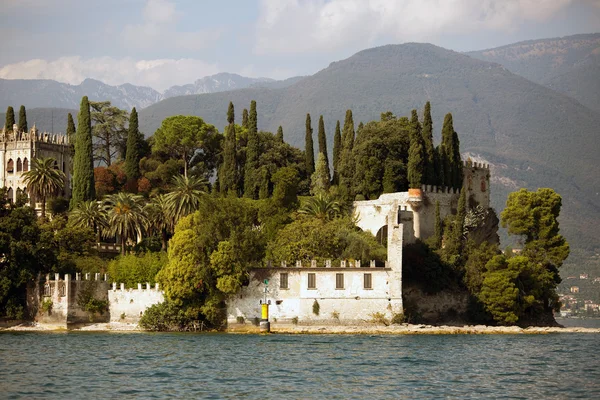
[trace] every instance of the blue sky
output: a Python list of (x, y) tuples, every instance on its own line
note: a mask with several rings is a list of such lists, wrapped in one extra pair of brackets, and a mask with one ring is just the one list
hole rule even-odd
[(392, 43), (427, 42), (458, 51), (478, 50), (525, 40), (600, 31), (600, 0), (233, 0), (229, 1), (109, 0), (98, 2), (75, 0), (3, 0), (0, 9), (0, 33), (3, 39), (0, 51), (0, 78), (15, 79), (42, 78), (77, 84), (88, 76), (112, 84), (130, 83), (149, 86), (161, 91), (175, 84), (184, 84), (218, 72), (232, 72), (254, 77), (264, 76), (278, 79), (315, 73), (333, 61), (344, 59), (365, 48)]

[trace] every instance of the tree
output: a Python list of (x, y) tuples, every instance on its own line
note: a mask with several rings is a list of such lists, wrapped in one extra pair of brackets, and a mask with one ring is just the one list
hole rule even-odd
[(91, 127), (90, 106), (87, 96), (83, 96), (78, 117), (78, 127), (75, 142), (75, 153), (73, 169), (73, 186), (71, 204), (72, 209), (80, 202), (95, 199), (95, 190), (93, 164), (92, 131)]
[(161, 238), (161, 251), (167, 251), (167, 243), (169, 234), (172, 234), (175, 224), (165, 194), (154, 196), (144, 207), (144, 211), (148, 219), (148, 223), (147, 230), (150, 232), (157, 232)]
[(259, 159), (259, 142), (257, 126), (257, 118), (256, 101), (251, 100), (250, 111), (248, 123), (248, 139), (246, 151), (246, 157), (244, 177), (244, 196), (248, 198), (255, 199), (258, 197), (259, 181), (257, 174), (258, 174)]
[(19, 114), (18, 128), (19, 132), (28, 132), (28, 126), (26, 114), (26, 110), (24, 105), (21, 105), (20, 109)]
[(68, 140), (68, 141), (73, 148), (75, 143), (76, 137), (76, 130), (73, 118), (71, 113), (68, 113), (67, 124), (66, 133)]
[[(221, 139), (216, 128), (212, 125), (205, 123), (202, 118), (194, 116), (188, 116), (178, 115), (167, 118), (163, 120), (160, 128), (155, 132), (154, 137), (153, 151), (163, 151), (167, 153), (172, 157), (181, 159), (184, 164), (184, 176), (187, 176), (190, 163), (193, 156), (199, 162), (204, 162), (211, 174), (216, 165), (218, 158), (218, 151)], [(196, 153), (200, 153), (199, 157)]]
[(32, 198), (41, 202), (41, 215), (42, 219), (46, 219), (46, 200), (51, 197), (55, 196), (64, 189), (65, 181), (65, 174), (55, 166), (56, 160), (50, 157), (48, 158), (36, 158), (32, 159), (31, 169), (23, 174), (23, 180), (27, 187), (29, 193)]
[(231, 192), (237, 195), (238, 193), (238, 182), (239, 176), (237, 158), (237, 142), (236, 138), (234, 106), (230, 101), (227, 116), (228, 124), (223, 151), (223, 161), (219, 173), (219, 179), (220, 191), (225, 194)]
[(126, 125), (128, 118), (127, 112), (111, 105), (110, 101), (102, 101), (100, 102), (90, 102), (91, 110), (92, 130), (92, 134), (95, 139), (94, 150), (94, 159), (102, 162), (109, 166), (119, 153), (121, 159), (125, 157), (126, 139)]
[(125, 172), (129, 180), (137, 180), (140, 176), (140, 172), (139, 163), (141, 159), (141, 155), (143, 143), (143, 137), (138, 128), (138, 115), (135, 107), (134, 106), (130, 114), (127, 138), (127, 147), (125, 165)]
[(343, 216), (342, 215), (342, 208), (340, 203), (332, 198), (326, 193), (321, 192), (306, 200), (298, 211), (298, 213), (325, 220), (329, 220)]
[(160, 252), (157, 253), (147, 252), (140, 254), (132, 254), (119, 257), (110, 261), (108, 265), (108, 274), (114, 282), (124, 283), (126, 288), (137, 288), (137, 283), (144, 282), (154, 285), (156, 281), (156, 274), (167, 264), (167, 254)]
[(187, 177), (180, 175), (173, 178), (173, 185), (171, 191), (165, 195), (166, 208), (171, 219), (176, 223), (180, 219), (198, 209), (202, 199), (205, 194), (208, 183), (205, 179), (194, 177)]
[(312, 133), (313, 131), (311, 125), (311, 119), (310, 114), (307, 114), (306, 119), (305, 150), (305, 165), (307, 176), (311, 177), (315, 170), (314, 146), (313, 142)]
[(15, 117), (14, 110), (12, 106), (8, 106), (7, 109), (5, 119), (5, 127), (8, 131), (12, 131), (13, 127), (15, 123)]
[(249, 119), (248, 111), (245, 107), (243, 110), (242, 117), (242, 128), (244, 129), (248, 129)]
[(334, 136), (333, 153), (333, 176), (332, 183), (337, 185), (339, 181), (339, 164), (341, 152), (341, 147), (342, 145), (341, 140), (340, 121), (338, 120), (336, 124), (335, 132)]
[(101, 203), (98, 201), (92, 200), (90, 201), (81, 201), (69, 214), (69, 223), (76, 227), (92, 227), (96, 235), (96, 241), (99, 242), (103, 231), (108, 227), (106, 211), (101, 207)]
[(144, 201), (142, 196), (137, 195), (125, 192), (121, 192), (107, 196), (104, 200), (104, 205), (107, 215), (107, 226), (106, 233), (111, 236), (119, 236), (121, 243), (121, 255), (126, 254), (126, 244), (128, 240), (137, 238), (142, 236), (143, 229), (147, 224), (147, 218), (144, 212)]
[(331, 181), (330, 176), (330, 168), (328, 156), (327, 145), (327, 140), (325, 131), (324, 126), (323, 116), (321, 115), (319, 119), (318, 130), (319, 152), (321, 154), (323, 154), (324, 161), (329, 181)]
[(415, 188), (420, 189), (423, 181), (425, 165), (425, 159), (426, 157), (420, 123), (419, 123), (416, 110), (412, 109), (411, 128), (411, 141), (408, 158), (408, 175), (409, 187), (414, 189)]
[(325, 193), (329, 190), (330, 184), (329, 172), (327, 169), (326, 161), (323, 153), (319, 153), (319, 154), (315, 171), (311, 177), (311, 192), (314, 196), (319, 193)]
[(431, 106), (429, 101), (427, 101), (424, 108), (422, 134), (424, 146), (425, 154), (426, 155), (424, 165), (424, 183), (431, 185), (437, 185), (434, 156), (433, 133), (433, 127), (431, 113)]
[(442, 142), (439, 149), (440, 165), (441, 169), (443, 169), (443, 185), (448, 187), (461, 188), (463, 178), (462, 171), (462, 162), (460, 154), (460, 146), (458, 136), (453, 127), (453, 118), (451, 113), (447, 113), (445, 117), (442, 132)]
[(434, 249), (440, 249), (442, 244), (442, 236), (443, 228), (440, 214), (439, 201), (436, 200), (435, 213), (434, 228), (433, 245)]
[(277, 136), (276, 134), (277, 139), (280, 143), (284, 143), (284, 139), (282, 126), (279, 126), (277, 132)]
[(347, 110), (341, 138), (342, 142), (339, 163), (339, 186), (346, 200), (354, 200), (354, 196), (353, 183), (355, 171), (355, 163), (352, 156), (353, 154), (355, 135), (353, 118), (351, 110)]

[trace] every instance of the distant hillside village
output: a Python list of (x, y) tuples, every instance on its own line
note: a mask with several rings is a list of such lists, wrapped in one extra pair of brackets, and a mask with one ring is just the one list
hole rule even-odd
[[(242, 112), (242, 124), (236, 124), (234, 105), (230, 102), (224, 134), (198, 117), (178, 115), (167, 118), (149, 140), (139, 132), (137, 110), (128, 113), (105, 102), (90, 102), (83, 97), (77, 127), (69, 114), (65, 136), (38, 132), (27, 127), (25, 106), (20, 108), (18, 125), (11, 106), (0, 139), (2, 202), (0, 209), (0, 277), (6, 283), (0, 291), (0, 315), (9, 320), (33, 318), (40, 323), (63, 327), (94, 321), (136, 323), (147, 330), (249, 329), (265, 321), (276, 324), (396, 324), (406, 322), (554, 325), (553, 312), (561, 308), (555, 286), (561, 281), (557, 270), (569, 253), (569, 246), (558, 231), (561, 197), (550, 189), (512, 192), (500, 220), (490, 205), (490, 166), (461, 158), (459, 139), (450, 112), (446, 115), (436, 147), (429, 101), (421, 113), (412, 109), (410, 118), (383, 112), (380, 119), (355, 125), (351, 109), (347, 111), (343, 125), (338, 120), (334, 134), (327, 136), (323, 116), (319, 116), (316, 147), (313, 141), (312, 119), (307, 113), (304, 151), (286, 144), (281, 126), (276, 133), (258, 131), (256, 101)], [(500, 222), (521, 239), (524, 248), (518, 255), (501, 252), (497, 230)]]
[(593, 277), (586, 273), (583, 273), (578, 276), (567, 276), (559, 286), (559, 292), (564, 293), (560, 295), (560, 299), (562, 306), (560, 310), (560, 317), (600, 317), (600, 277)]

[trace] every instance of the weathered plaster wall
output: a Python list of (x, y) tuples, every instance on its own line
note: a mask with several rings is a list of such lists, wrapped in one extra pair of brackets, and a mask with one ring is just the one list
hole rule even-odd
[(108, 291), (110, 322), (119, 322), (138, 323), (140, 318), (143, 314), (150, 306), (164, 302), (164, 294), (159, 288), (158, 283), (153, 289), (148, 283), (144, 285), (138, 284), (138, 289), (125, 289), (123, 283), (117, 290), (117, 284), (113, 283), (112, 289)]

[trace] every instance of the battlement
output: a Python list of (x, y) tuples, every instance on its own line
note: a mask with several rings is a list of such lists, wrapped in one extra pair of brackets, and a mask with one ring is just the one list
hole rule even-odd
[(143, 284), (138, 282), (137, 286), (137, 290), (132, 288), (126, 289), (124, 283), (120, 283), (119, 288), (117, 288), (117, 283), (113, 281), (112, 286), (112, 291), (115, 292), (120, 292), (118, 291), (124, 292), (145, 291), (160, 291), (159, 283), (156, 283), (153, 288), (149, 282), (145, 283), (145, 289), (143, 288)]
[(432, 193), (453, 194), (460, 194), (460, 189), (449, 187), (444, 186), (426, 185), (422, 185), (421, 189), (423, 193)]
[[(81, 274), (83, 273), (76, 273), (74, 281), (91, 281), (89, 280), (108, 282), (108, 274), (93, 273), (93, 277), (90, 273)], [(55, 273), (53, 276), (50, 274), (46, 274), (46, 281), (71, 281), (71, 274), (65, 274), (62, 280), (59, 273)]]
[(0, 132), (0, 142), (8, 143), (31, 142), (37, 142), (62, 145), (68, 145), (69, 141), (67, 135), (44, 132), (39, 132), (35, 125), (27, 132), (18, 130), (18, 127), (15, 123), (12, 130), (5, 127), (4, 126)]
[(468, 161), (463, 161), (463, 163), (464, 167), (469, 168), (482, 169), (489, 170), (489, 164), (474, 162), (470, 160), (466, 160)]
[[(279, 265), (275, 265), (270, 261), (267, 262), (267, 268), (288, 268), (292, 269), (299, 268), (347, 268), (351, 269), (366, 268), (376, 268), (376, 260), (370, 260), (369, 265), (362, 264), (361, 260), (339, 260), (339, 266), (335, 265), (334, 264), (331, 259), (326, 259), (320, 266), (318, 261), (313, 259), (308, 263), (304, 263), (300, 260), (288, 264), (288, 261), (282, 261)], [(385, 268), (389, 268), (386, 260), (385, 264)], [(256, 268), (259, 269), (265, 269), (263, 268)]]

